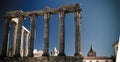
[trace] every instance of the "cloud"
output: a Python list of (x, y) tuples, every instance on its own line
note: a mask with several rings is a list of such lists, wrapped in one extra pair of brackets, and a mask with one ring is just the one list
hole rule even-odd
[(33, 53), (35, 54), (37, 51), (37, 49), (34, 49)]
[(41, 50), (34, 49), (33, 53), (35, 54), (36, 53), (43, 53), (43, 51)]
[(40, 50), (34, 49), (33, 54), (34, 52), (34, 57), (38, 57), (42, 56), (43, 52), (44, 51)]

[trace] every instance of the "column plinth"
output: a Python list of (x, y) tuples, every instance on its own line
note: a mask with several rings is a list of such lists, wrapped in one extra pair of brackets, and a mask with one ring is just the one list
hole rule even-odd
[(35, 37), (36, 29), (35, 25), (36, 27), (36, 16), (33, 14), (30, 19), (31, 21), (30, 34), (30, 40), (29, 51), (28, 55), (29, 57), (33, 57), (34, 55), (33, 56), (34, 43)]
[(49, 56), (49, 26), (50, 14), (48, 13), (46, 14), (44, 14), (44, 24), (45, 22), (44, 27), (44, 52), (42, 56)]
[(64, 52), (65, 48), (65, 33), (64, 24), (65, 20), (64, 22), (65, 12), (63, 11), (62, 10), (59, 14), (59, 19), (60, 17), (59, 24), (59, 52), (58, 56), (66, 56)]

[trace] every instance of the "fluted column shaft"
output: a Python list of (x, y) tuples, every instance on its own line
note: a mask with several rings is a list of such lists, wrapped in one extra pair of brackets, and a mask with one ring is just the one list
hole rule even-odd
[(16, 46), (16, 48), (15, 55), (13, 56), (17, 57), (21, 57), (20, 51), (21, 47), (21, 35), (22, 31), (21, 33), (22, 27), (22, 22), (24, 18), (21, 16), (19, 16), (18, 20), (19, 18), (18, 22), (17, 33)]
[(7, 18), (5, 21), (5, 28), (3, 41), (2, 50), (1, 56), (3, 57), (7, 57), (8, 46), (8, 42), (9, 32), (9, 26), (11, 18)]
[(17, 23), (13, 23), (14, 26), (13, 31), (12, 44), (12, 52), (11, 50), (12, 56), (14, 56), (16, 48), (16, 44), (17, 32), (17, 27), (18, 27)]
[(50, 14), (48, 13), (46, 14), (44, 14), (44, 24), (45, 22), (44, 27), (44, 51), (43, 56), (49, 56), (49, 26)]
[(28, 54), (28, 44), (29, 36), (29, 32), (26, 31), (25, 34), (26, 35), (25, 38), (25, 50), (24, 55), (27, 56)]
[(65, 48), (65, 31), (64, 26), (65, 26), (64, 22), (66, 22), (64, 20), (65, 16), (65, 12), (63, 11), (62, 10), (59, 14), (59, 19), (60, 17), (59, 24), (59, 56), (65, 56), (65, 52), (64, 54)]
[(28, 55), (29, 57), (33, 57), (34, 55), (33, 56), (34, 43), (35, 37), (36, 29), (35, 25), (36, 27), (36, 17), (34, 13), (30, 18), (31, 22), (30, 33), (30, 40), (29, 51)]
[(23, 55), (24, 51), (24, 43), (25, 39), (24, 41), (25, 33), (24, 35), (25, 31), (23, 28), (22, 26), (22, 28), (21, 39), (21, 45), (20, 49), (21, 53), (20, 51), (22, 57), (24, 54)]
[(81, 42), (81, 38), (80, 34), (81, 36), (80, 31), (80, 27), (81, 23), (80, 18), (80, 13), (81, 12), (77, 11), (74, 13), (75, 17), (74, 18), (75, 22), (74, 20), (75, 24), (75, 56), (80, 56), (81, 54), (81, 44), (80, 46)]

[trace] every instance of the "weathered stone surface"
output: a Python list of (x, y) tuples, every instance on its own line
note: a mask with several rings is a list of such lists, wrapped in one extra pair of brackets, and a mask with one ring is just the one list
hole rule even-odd
[(49, 11), (45, 11), (45, 9), (41, 10), (28, 12), (24, 12), (21, 10), (14, 11), (10, 11), (6, 13), (6, 18), (7, 16), (10, 17), (8, 16), (15, 18), (13, 17), (17, 17), (17, 15), (15, 14), (20, 13), (22, 13), (19, 15), (26, 17), (28, 17), (34, 13), (35, 14), (39, 16), (42, 16), (46, 13), (50, 13), (51, 15), (54, 14), (58, 14), (59, 13), (61, 9), (65, 11), (67, 13), (71, 13), (77, 10), (77, 11), (81, 11), (82, 9), (80, 5), (78, 4), (73, 4), (69, 5), (61, 6), (62, 7), (55, 9), (57, 8), (53, 9), (49, 9)]
[(82, 58), (81, 57), (73, 56), (63, 56), (65, 57), (59, 56), (51, 56), (49, 57), (16, 57), (18, 58), (12, 57), (8, 57), (0, 58), (0, 62), (81, 62), (82, 60)]
[(73, 14), (75, 15), (74, 19), (75, 25), (75, 54), (73, 55), (78, 56), (82, 56), (81, 51), (81, 43), (80, 45), (81, 41), (81, 32), (80, 34), (81, 26), (81, 18), (80, 20), (81, 16), (80, 11), (77, 11)]
[(64, 28), (65, 24), (65, 20), (64, 22), (65, 14), (64, 10), (63, 12), (62, 10), (59, 14), (59, 19), (60, 17), (59, 24), (59, 54), (57, 55), (61, 56), (65, 56), (65, 52), (64, 54), (65, 48), (65, 26)]
[(5, 29), (3, 41), (2, 50), (1, 56), (3, 57), (7, 57), (8, 45), (8, 40), (9, 34), (8, 36), (9, 32), (9, 25), (10, 21), (9, 23), (10, 18), (7, 18), (5, 21), (5, 26), (6, 24)]
[(49, 24), (50, 20), (49, 22), (50, 18), (50, 14), (48, 13), (46, 14), (44, 14), (44, 23), (45, 21), (44, 28), (44, 52), (42, 56), (49, 56)]
[(33, 57), (34, 55), (33, 56), (34, 43), (35, 36), (36, 30), (36, 16), (33, 14), (30, 18), (31, 22), (30, 31), (30, 40), (29, 51), (28, 55), (29, 57)]
[[(43, 10), (28, 12), (24, 12), (20, 10), (8, 12), (6, 13), (6, 17), (8, 17), (7, 24), (6, 22), (6, 27), (4, 28), (6, 28), (4, 36), (3, 45), (2, 55), (0, 57), (0, 62), (81, 62), (82, 60), (82, 56), (79, 55), (80, 51), (81, 53), (80, 46), (80, 29), (79, 31), (80, 25), (80, 16), (79, 11), (80, 13), (82, 9), (80, 8), (79, 4), (70, 4), (72, 5), (61, 6), (60, 8), (54, 9), (47, 8)], [(76, 37), (75, 39), (76, 44), (75, 49), (75, 54), (76, 52), (75, 56), (66, 56), (64, 50), (65, 52), (65, 27), (64, 27), (65, 25), (64, 21), (65, 17), (66, 16), (64, 15), (68, 13), (75, 13), (75, 20), (76, 26), (75, 24), (76, 29), (75, 33)], [(55, 14), (59, 14), (60, 21), (58, 22), (60, 22), (59, 27), (60, 32), (59, 33), (59, 55), (55, 57), (53, 56), (49, 56), (49, 22), (50, 22), (49, 20), (52, 14), (53, 15)], [(45, 21), (44, 28), (45, 26), (44, 37), (44, 52), (42, 57), (33, 57), (33, 53), (35, 37), (36, 29), (36, 17), (39, 16), (44, 16)], [(17, 32), (16, 37), (16, 45), (14, 49), (16, 48), (15, 54), (13, 51), (14, 56), (12, 57), (7, 56), (8, 44), (7, 46), (8, 42), (8, 38), (9, 28), (9, 22), (12, 21), (8, 19), (10, 18), (16, 18), (20, 19), (18, 21), (16, 34)], [(22, 57), (20, 53), (21, 53), (21, 45), (22, 47), (21, 38), (22, 34), (21, 29), (22, 31), (22, 23), (26, 17), (30, 17), (31, 24), (30, 25), (30, 38), (28, 39), (29, 41), (29, 48), (28, 52), (29, 50), (27, 57)], [(25, 41), (25, 40), (26, 39), (22, 40)]]

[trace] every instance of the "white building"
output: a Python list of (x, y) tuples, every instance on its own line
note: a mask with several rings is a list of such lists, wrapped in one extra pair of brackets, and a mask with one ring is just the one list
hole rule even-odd
[(87, 55), (88, 56), (83, 58), (83, 62), (114, 62), (111, 60), (113, 59), (109, 57), (97, 56), (96, 57), (96, 52), (93, 50), (92, 45)]
[(118, 50), (119, 41), (118, 41), (113, 44), (114, 48), (114, 54), (116, 58)]
[(41, 50), (37, 51), (37, 49), (34, 49), (33, 53), (34, 55), (34, 57), (41, 57), (43, 53), (43, 51)]
[(83, 62), (113, 62), (111, 58), (107, 57), (84, 57)]
[[(117, 44), (116, 56), (116, 62), (120, 62), (120, 45), (119, 47), (120, 41), (120, 37), (119, 35), (119, 40)], [(115, 47), (115, 46), (114, 45), (114, 47)]]
[(59, 53), (55, 47), (51, 52), (51, 56), (57, 56)]

